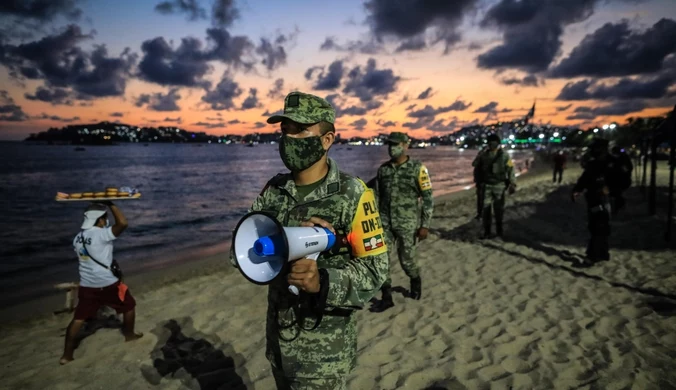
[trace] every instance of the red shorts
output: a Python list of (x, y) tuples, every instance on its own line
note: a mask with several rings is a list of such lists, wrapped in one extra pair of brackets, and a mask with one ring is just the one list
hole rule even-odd
[(107, 306), (114, 309), (118, 314), (127, 312), (135, 308), (136, 304), (135, 300), (128, 289), (126, 292), (124, 301), (120, 300), (118, 294), (118, 287), (120, 283), (119, 281), (103, 288), (81, 287), (78, 288), (78, 304), (75, 311), (74, 318), (77, 320), (85, 320), (96, 317), (98, 310), (103, 306)]

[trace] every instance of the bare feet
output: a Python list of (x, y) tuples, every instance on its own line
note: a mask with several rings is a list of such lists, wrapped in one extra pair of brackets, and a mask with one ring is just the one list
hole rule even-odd
[(141, 332), (136, 332), (130, 335), (125, 335), (125, 342), (128, 342), (136, 340), (141, 338), (142, 336), (143, 338), (143, 333)]
[(63, 356), (62, 356), (59, 362), (62, 365), (64, 365), (74, 360), (74, 358), (70, 357), (70, 358)]

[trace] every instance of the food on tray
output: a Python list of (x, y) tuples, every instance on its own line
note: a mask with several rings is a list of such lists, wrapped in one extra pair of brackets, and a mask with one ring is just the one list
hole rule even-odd
[(119, 192), (117, 195), (117, 196), (122, 197), (128, 197), (129, 195), (129, 193), (127, 192)]
[(105, 191), (106, 192), (110, 193), (112, 192), (117, 193), (118, 191), (118, 189), (114, 187), (107, 187)]
[(61, 199), (65, 199), (69, 198), (69, 195), (66, 193), (61, 192), (57, 192), (57, 198)]

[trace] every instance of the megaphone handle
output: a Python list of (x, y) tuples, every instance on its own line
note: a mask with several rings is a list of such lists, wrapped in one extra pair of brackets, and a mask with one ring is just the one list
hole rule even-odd
[[(289, 291), (295, 295), (299, 295), (299, 290), (296, 286), (292, 285), (291, 284), (288, 288)], [(316, 253), (314, 253), (307, 256), (305, 258), (314, 260), (316, 261), (320, 253), (318, 252)]]

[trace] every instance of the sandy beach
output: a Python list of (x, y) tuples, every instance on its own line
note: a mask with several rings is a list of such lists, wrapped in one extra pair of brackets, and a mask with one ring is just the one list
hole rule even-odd
[[(357, 313), (360, 331), (358, 366), (348, 380), (349, 389), (676, 389), (676, 231), (669, 245), (663, 239), (668, 179), (666, 165), (661, 161), (658, 178), (658, 215), (649, 217), (647, 204), (636, 185), (626, 192), (627, 206), (612, 222), (611, 259), (590, 268), (577, 268), (572, 265), (584, 252), (588, 236), (584, 199), (572, 204), (569, 198), (571, 186), (581, 172), (577, 164), (564, 172), (564, 184), (552, 184), (549, 169), (520, 177), (518, 191), (508, 198), (505, 216), (505, 237), (501, 240), (477, 240), (481, 223), (475, 220), (474, 190), (438, 197), (430, 237), (419, 246), (418, 257), (422, 270), (423, 296), (420, 301), (407, 300), (402, 293), (409, 283), (395, 258), (392, 264), (392, 278), (397, 290), (394, 308), (378, 314), (363, 310)], [(264, 356), (266, 288), (248, 283), (228, 262), (222, 251), (192, 264), (200, 270), (173, 269), (151, 283), (132, 276), (128, 283), (137, 300), (137, 330), (146, 333), (141, 340), (125, 344), (117, 318), (107, 311), (87, 326), (73, 362), (60, 367), (65, 329), (72, 315), (45, 316), (2, 326), (0, 389), (275, 389), (269, 365)]]

